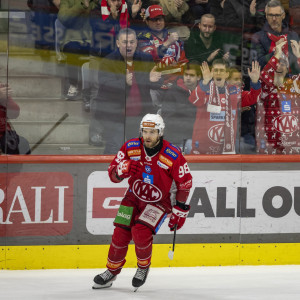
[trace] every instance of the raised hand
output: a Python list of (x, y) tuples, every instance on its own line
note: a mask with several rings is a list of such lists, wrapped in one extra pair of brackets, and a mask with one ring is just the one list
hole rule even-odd
[(291, 46), (293, 54), (298, 58), (300, 58), (300, 41), (299, 43), (295, 40), (291, 40)]
[(203, 62), (201, 66), (200, 67), (202, 73), (203, 79), (203, 84), (206, 85), (209, 83), (212, 78), (212, 74), (210, 70), (210, 67), (209, 67), (207, 62)]
[(252, 0), (250, 4), (250, 5), (249, 9), (252, 16), (255, 16), (256, 12), (256, 0)]
[(137, 14), (140, 10), (142, 5), (142, 1), (140, 0), (134, 0), (133, 4), (132, 5), (132, 18), (135, 18)]
[(257, 83), (259, 79), (260, 75), (260, 72), (261, 68), (258, 62), (257, 61), (253, 61), (252, 63), (252, 67), (251, 72), (249, 68), (248, 69), (248, 74), (250, 78), (253, 83)]

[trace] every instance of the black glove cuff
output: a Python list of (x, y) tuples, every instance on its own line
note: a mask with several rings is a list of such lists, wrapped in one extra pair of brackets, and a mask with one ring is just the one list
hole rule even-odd
[(190, 205), (186, 204), (182, 202), (180, 202), (176, 200), (176, 205), (180, 208), (185, 211), (189, 211), (190, 209)]

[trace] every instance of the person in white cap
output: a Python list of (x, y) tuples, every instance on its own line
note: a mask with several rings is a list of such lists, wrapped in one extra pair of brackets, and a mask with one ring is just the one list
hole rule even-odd
[[(171, 231), (180, 229), (184, 224), (190, 208), (186, 203), (192, 184), (192, 177), (187, 162), (177, 147), (163, 139), (165, 125), (161, 116), (156, 114), (146, 114), (140, 124), (140, 137), (128, 140), (121, 148), (108, 168), (109, 177), (112, 182), (117, 183), (127, 178), (129, 187), (122, 201), (114, 222), (115, 227), (107, 259), (107, 270), (94, 278), (94, 289), (98, 289), (110, 287), (122, 269), (126, 261), (125, 259), (130, 241), (134, 241), (138, 267), (132, 281), (135, 290), (145, 283), (151, 263), (153, 237), (158, 231), (168, 214), (172, 213), (168, 225)], [(176, 195), (176, 204), (172, 207), (170, 190), (173, 180), (177, 188)]]

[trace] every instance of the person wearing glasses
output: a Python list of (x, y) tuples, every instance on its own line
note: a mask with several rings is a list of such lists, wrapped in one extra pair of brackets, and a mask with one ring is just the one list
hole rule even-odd
[(260, 67), (257, 61), (252, 62), (252, 70), (248, 69), (248, 74), (251, 80), (251, 91), (243, 91), (239, 85), (228, 84), (229, 72), (227, 64), (223, 59), (217, 59), (213, 61), (211, 70), (207, 62), (203, 62), (200, 68), (202, 73), (203, 78), (189, 97), (189, 101), (197, 107), (196, 118), (193, 129), (192, 144), (192, 150), (191, 154), (236, 154), (235, 146), (237, 131), (237, 123), (239, 106), (249, 106), (255, 104), (259, 99), (261, 91), (261, 86), (259, 81), (260, 73)]
[(251, 44), (251, 48), (255, 51), (257, 55), (257, 59), (262, 69), (265, 66), (274, 54), (276, 46), (280, 43), (282, 39), (287, 42), (283, 49), (283, 53), (289, 60), (291, 72), (293, 74), (299, 73), (299, 68), (297, 63), (297, 59), (293, 53), (291, 45), (291, 41), (295, 41), (299, 44), (299, 37), (297, 33), (290, 30), (288, 26), (284, 20), (285, 18), (285, 12), (283, 6), (279, 0), (270, 0), (267, 4), (265, 8), (266, 22), (262, 29), (254, 34), (252, 38)]

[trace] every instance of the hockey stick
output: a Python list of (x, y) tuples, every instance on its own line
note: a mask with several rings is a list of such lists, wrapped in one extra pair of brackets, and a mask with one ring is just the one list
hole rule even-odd
[(176, 235), (177, 225), (177, 223), (174, 228), (173, 243), (172, 250), (169, 250), (168, 256), (170, 260), (173, 260), (175, 248)]
[(54, 129), (62, 123), (69, 115), (68, 113), (65, 113), (50, 129), (31, 149), (31, 152), (35, 150), (51, 133)]

